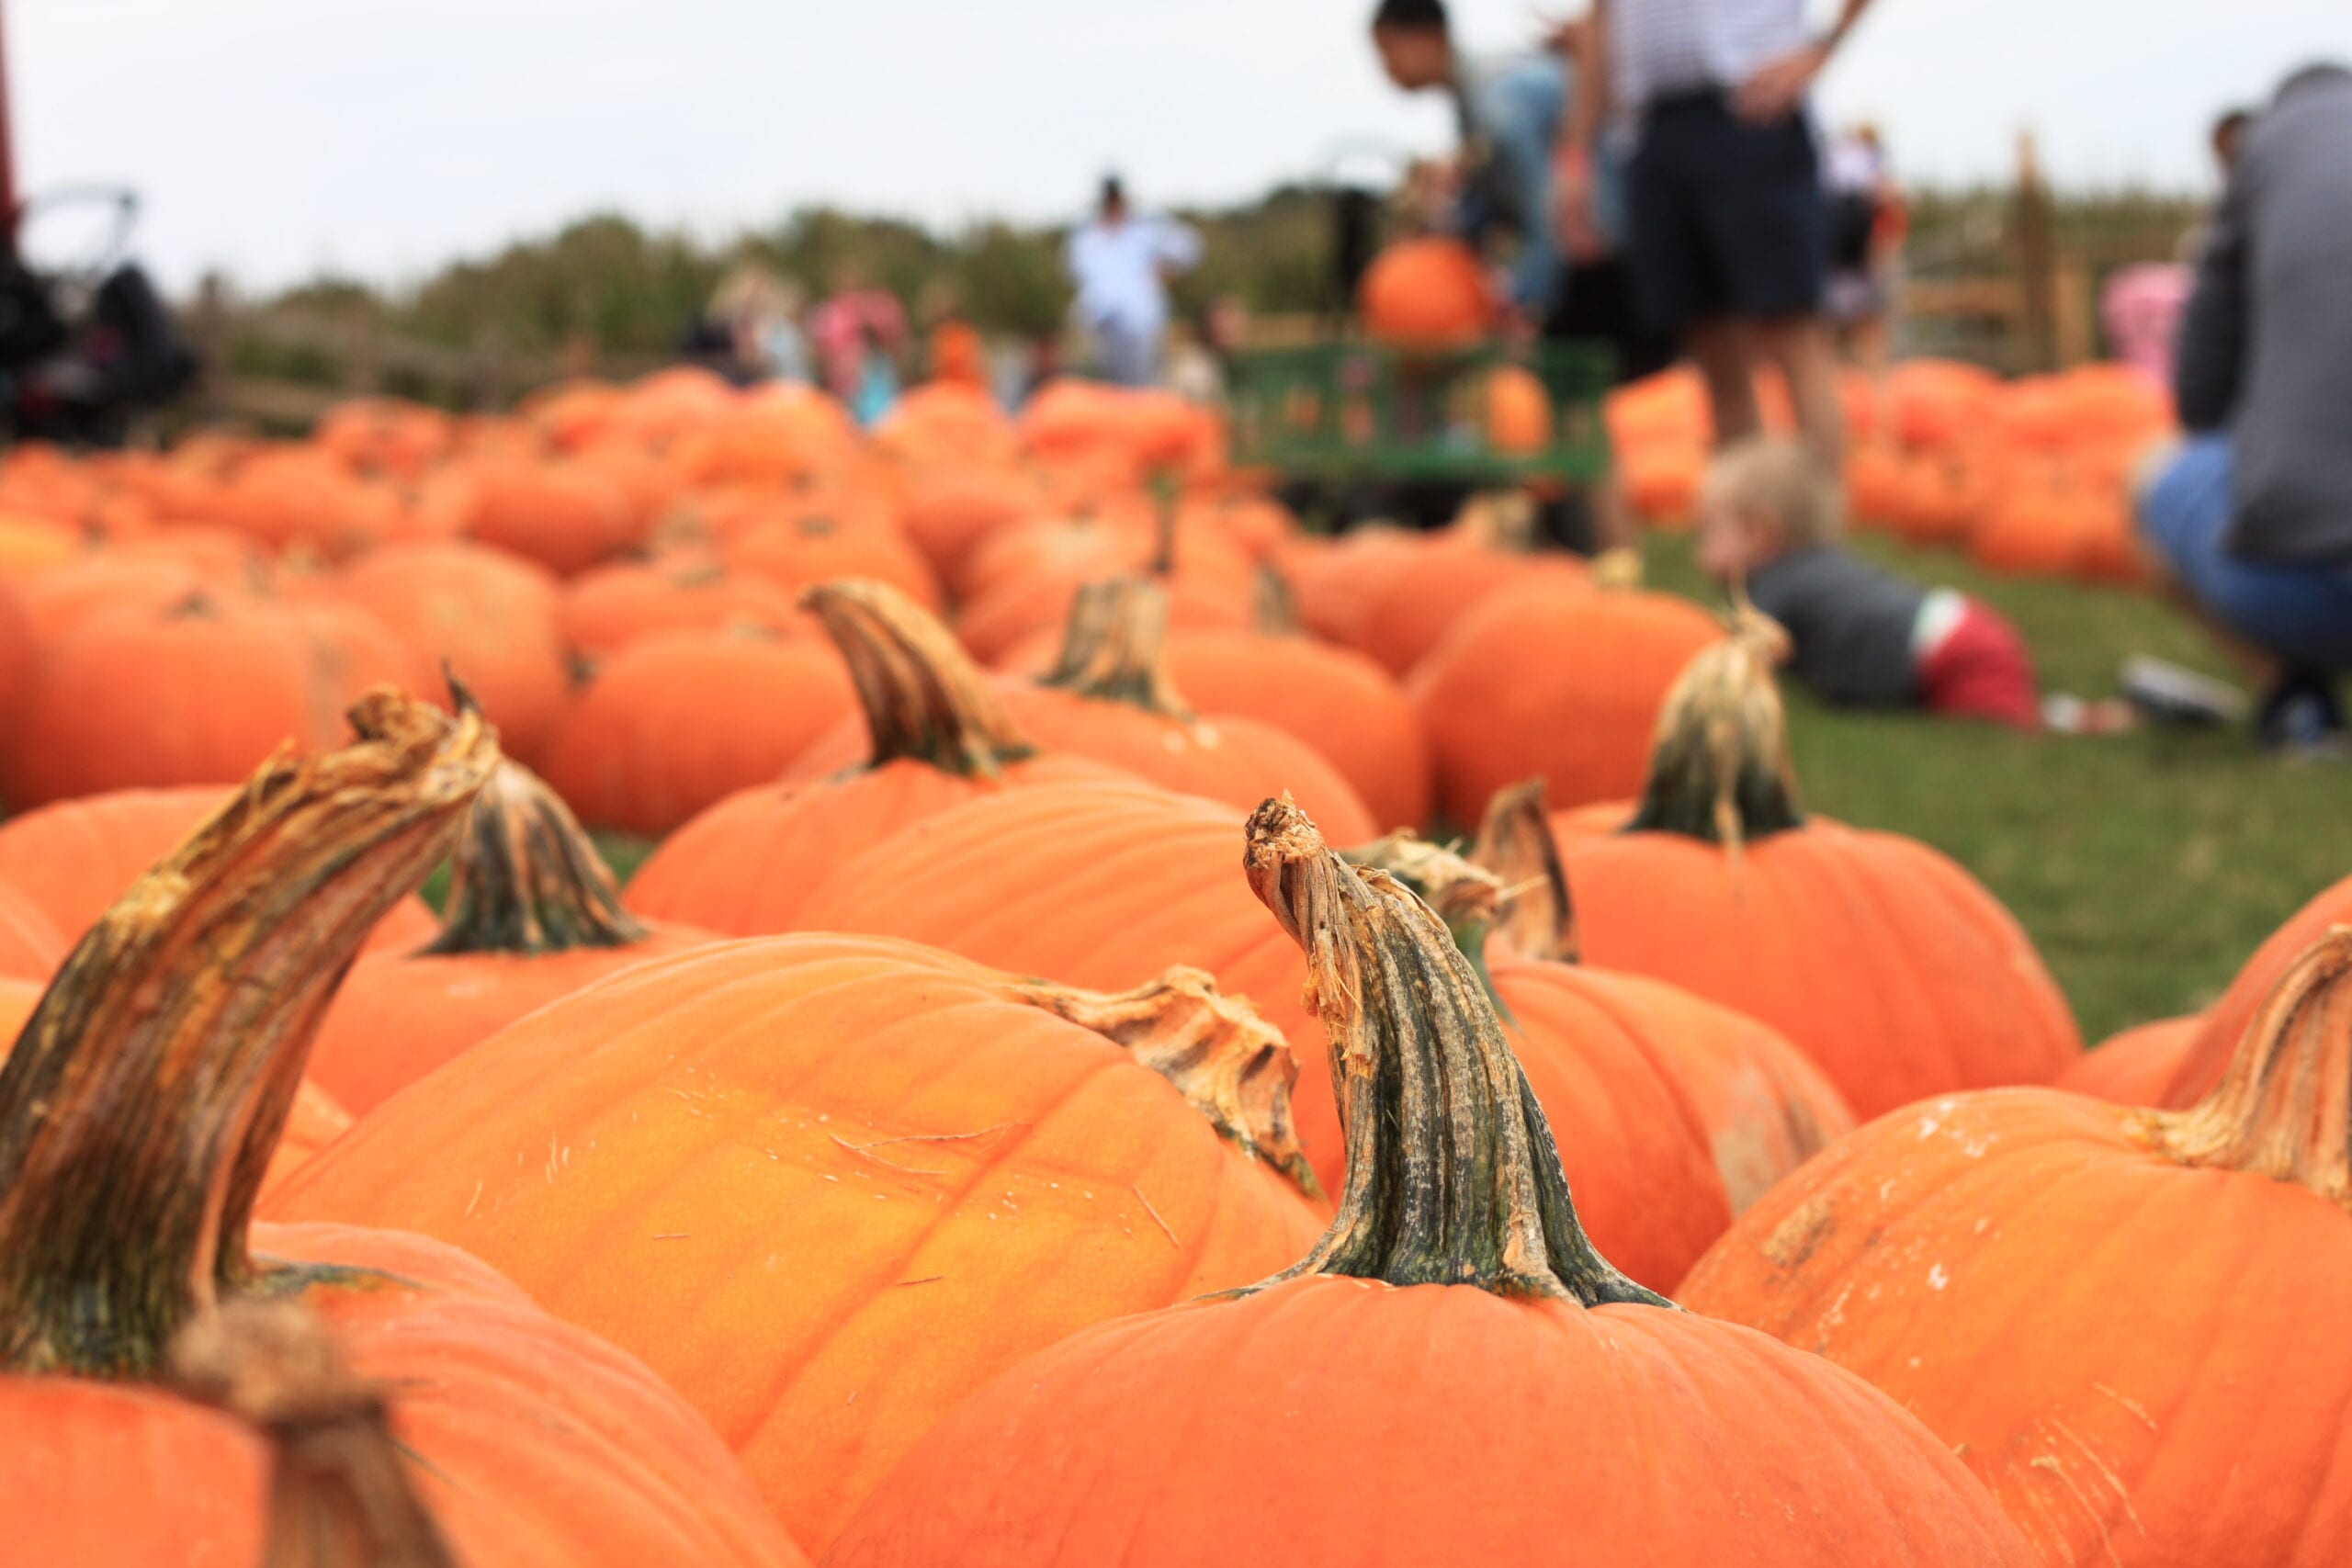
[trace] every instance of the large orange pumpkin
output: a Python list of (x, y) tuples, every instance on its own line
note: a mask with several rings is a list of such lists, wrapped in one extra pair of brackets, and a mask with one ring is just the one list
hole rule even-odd
[(322, 1320), (358, 1376), (384, 1390), (406, 1477), (465, 1562), (792, 1565), (799, 1561), (710, 1432), (639, 1362), (545, 1314), (471, 1258), (422, 1238), (332, 1226), (251, 1226), (251, 1208), (295, 1096), (312, 1024), (362, 934), (432, 865), (497, 756), (484, 728), (384, 694), (354, 710), (360, 743), (306, 764), (276, 760), (101, 920), (43, 1000), (0, 1072), (0, 1417), (15, 1437), (0, 1483), (12, 1553), (30, 1562), (152, 1567), (260, 1561), (267, 1453), (243, 1430), (154, 1384), (175, 1337), (253, 1296), (298, 1303)]
[(2192, 1044), (2187, 1049), (2169, 1085), (2153, 1103), (2181, 1109), (2198, 1102), (2217, 1085), (2256, 1010), (2294, 960), (2337, 924), (2352, 924), (2352, 876), (2324, 889), (2292, 915), (2255, 952), (2220, 999), (2208, 1011)]
[(2205, 1027), (2202, 1016), (2191, 1015), (2159, 1021), (2128, 1029), (2086, 1052), (2056, 1077), (2053, 1087), (2118, 1104), (2150, 1107), (2161, 1105)]
[[(0, 884), (24, 897), (67, 946), (77, 941), (147, 868), (168, 854), (229, 800), (232, 790), (218, 786), (187, 786), (171, 789), (116, 791), (54, 804), (0, 823)], [(437, 923), (422, 901), (411, 897), (396, 903), (369, 936), (368, 952), (412, 947), (430, 940)]]
[(541, 565), (560, 576), (575, 575), (615, 557), (640, 536), (642, 525), (618, 480), (589, 463), (501, 458), (475, 461), (469, 469), (473, 493), (468, 530), (476, 540)]
[[(954, 806), (844, 864), (800, 909), (804, 929), (865, 931), (929, 942), (1008, 970), (1104, 988), (1132, 985), (1175, 963), (1208, 966), (1227, 992), (1245, 995), (1302, 1050), (1316, 1028), (1298, 998), (1304, 976), (1298, 953), (1232, 874), (1232, 843), (1241, 820), (1239, 809), (1130, 784), (1048, 784)], [(1636, 988), (1574, 971), (1525, 976), (1523, 998), (1530, 1074), (1550, 1113), (1564, 1129), (1571, 1173), (1588, 1182), (1587, 1222), (1644, 1277), (1670, 1283), (1724, 1222), (1727, 1200), (1694, 1110), (1657, 1064), (1657, 1054), (1679, 1030), (1713, 1027), (1704, 1009), (1614, 1000)], [(1335, 1190), (1345, 1175), (1339, 1106), (1320, 1054), (1302, 1054), (1294, 1101), (1300, 1139), (1325, 1186)]]
[[(1706, 1134), (1733, 1214), (1743, 1213), (1777, 1181), (1855, 1126), (1854, 1114), (1837, 1088), (1783, 1034), (1745, 1015), (1660, 981), (1588, 969), (1581, 972), (1618, 1001), (1619, 1010), (1648, 1024), (1645, 1037), (1684, 1090)], [(1473, 863), (1506, 890), (1487, 959), (1499, 995), (1515, 964), (1534, 960), (1544, 973), (1581, 957), (1570, 888), (1545, 812), (1545, 791), (1539, 779), (1499, 793), (1492, 799), (1472, 851)]]
[(1524, 497), (1476, 502), (1449, 528), (1427, 537), (1413, 564), (1374, 598), (1354, 643), (1398, 677), (1406, 677), (1461, 621), (1494, 594), (1536, 583), (1570, 590), (1583, 583), (1587, 575), (1581, 560), (1562, 552), (1534, 552), (1527, 536), (1533, 522)]
[(1747, 629), (1695, 659), (1661, 715), (1646, 793), (1632, 816), (1556, 818), (1587, 960), (1605, 967), (1654, 975), (1745, 1012), (1782, 1032), (1815, 1062), (1863, 1117), (1949, 1089), (2050, 1080), (2079, 1055), (2080, 1040), (2065, 1003), (2016, 920), (1962, 868), (1918, 841), (1807, 818), (1797, 806), (1767, 639)]
[[(285, 605), (202, 592), (160, 612), (127, 608), (95, 615), (48, 652), (29, 689), (10, 759), (11, 798), (33, 806), (108, 789), (235, 782), (287, 741), (313, 748), (333, 743), (340, 712), (371, 680), (400, 672), (375, 668), (329, 626)], [(373, 652), (393, 647), (379, 628)]]
[(2337, 931), (2288, 971), (2251, 1025), (2221, 1087), (2188, 1112), (2152, 1112), (2035, 1088), (1956, 1095), (1918, 1104), (1865, 1127), (1793, 1176), (1729, 1232), (1684, 1284), (1692, 1309), (1751, 1325), (1862, 1374), (1917, 1415), (1979, 1474), (2050, 1562), (2313, 1564), (2352, 1560), (2352, 1475), (2340, 1461), (2352, 1390), (2335, 1328), (2352, 1309), (2352, 931)]
[(1237, 1559), (1403, 1568), (1440, 1562), (1849, 1564), (2025, 1564), (2030, 1552), (1946, 1449), (1894, 1404), (1831, 1366), (1736, 1328), (1681, 1313), (1619, 1274), (1584, 1235), (1548, 1129), (1472, 969), (1434, 919), (1388, 878), (1349, 872), (1295, 812), (1270, 804), (1252, 823), (1247, 865), (1251, 883), (1312, 962), (1311, 1001), (1328, 1026), (1347, 1119), (1350, 1179), (1336, 1220), (1305, 1259), (1250, 1292), (1100, 1325), (1029, 1359), (972, 1397), (910, 1452), (831, 1550), (834, 1568), (1204, 1568)]
[(1008, 683), (1001, 697), (1014, 722), (1041, 746), (1107, 762), (1177, 791), (1197, 794), (1244, 807), (1287, 790), (1352, 842), (1369, 839), (1379, 830), (1361, 798), (1335, 767), (1308, 746), (1280, 729), (1244, 716), (1200, 718), (1167, 675), (1167, 599), (1149, 580), (1125, 576), (1086, 587), (1075, 603), (1056, 669), (1036, 685)]
[(856, 688), (869, 749), (863, 763), (843, 772), (823, 754), (791, 768), (784, 783), (755, 785), (725, 798), (684, 824), (640, 866), (627, 893), (628, 906), (643, 915), (741, 936), (791, 931), (806, 896), (835, 867), (914, 822), (963, 799), (1027, 784), (1124, 777), (1117, 768), (1077, 757), (1038, 752), (1008, 717), (999, 698), (944, 627), (896, 591), (877, 583), (842, 582), (813, 590), (808, 602), (834, 640)]
[(611, 654), (643, 637), (662, 631), (752, 626), (784, 634), (797, 631), (804, 621), (789, 591), (757, 574), (731, 570), (703, 551), (684, 552), (651, 560), (617, 562), (593, 570), (566, 583), (559, 607), (559, 622), (564, 645), (574, 656), (599, 657)]
[(546, 750), (542, 772), (582, 818), (593, 826), (662, 836), (736, 791), (778, 778), (801, 753), (854, 708), (854, 693), (838, 655), (823, 643), (740, 627), (666, 632), (639, 639), (606, 661), (567, 709)]
[(46, 981), (64, 958), (69, 943), (38, 904), (25, 893), (0, 879), (0, 976), (30, 981)]
[(562, 803), (518, 764), (507, 761), (476, 798), (452, 856), (447, 918), (432, 941), (414, 952), (379, 953), (355, 964), (321, 1022), (311, 1075), (354, 1113), (364, 1115), (383, 1100), (520, 1017), (621, 968), (712, 940), (707, 933), (673, 924), (650, 928), (623, 910), (610, 873)]
[(1384, 829), (1422, 825), (1430, 814), (1430, 762), (1419, 716), (1394, 678), (1365, 655), (1299, 636), (1236, 629), (1177, 628), (1166, 639), (1166, 663), (1171, 684), (1205, 715), (1243, 716), (1278, 728), (1313, 750), (1343, 776), (1363, 802), (1374, 824)]
[(1446, 237), (1425, 237), (1398, 242), (1383, 250), (1365, 271), (1358, 288), (1358, 308), (1368, 331), (1375, 339), (1407, 347), (1430, 349), (1467, 346), (1487, 334), (1497, 317), (1497, 301), (1487, 270), (1468, 246)]
[(1715, 622), (1696, 605), (1670, 596), (1635, 590), (1592, 592), (1575, 584), (1538, 584), (1495, 593), (1467, 614), (1419, 662), (1408, 685), (1433, 746), (1440, 807), (1456, 821), (1476, 821), (1493, 793), (1533, 775), (1546, 779), (1553, 801), (1564, 807), (1624, 797), (1639, 788), (1649, 739), (1665, 696), (1693, 655), (1721, 637)]
[(1090, 1323), (1247, 1282), (1295, 1252), (1319, 1223), (1289, 1178), (1250, 1154), (1299, 1169), (1284, 1109), (1290, 1058), (1275, 1032), (1186, 972), (1114, 997), (1014, 978), (914, 944), (817, 934), (725, 943), (640, 965), (540, 1010), (383, 1106), (272, 1196), (272, 1213), (389, 1224), (465, 1244), (560, 1314), (643, 1354), (736, 1447), (790, 1529), (818, 1549), (899, 1454), (965, 1393), (1023, 1355)]
[(536, 759), (562, 706), (568, 685), (559, 626), (557, 584), (544, 570), (500, 550), (455, 542), (393, 546), (372, 552), (344, 570), (335, 584), (340, 594), (369, 610), (435, 666), (445, 663), (470, 689), (500, 732), (503, 747), (518, 756)]

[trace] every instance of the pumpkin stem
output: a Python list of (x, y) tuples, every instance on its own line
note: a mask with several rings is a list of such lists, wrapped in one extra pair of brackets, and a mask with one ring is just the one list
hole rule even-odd
[(2251, 1022), (2219, 1083), (2200, 1103), (2182, 1112), (2149, 1112), (2156, 1140), (2173, 1158), (2186, 1165), (2244, 1171), (2297, 1183), (2342, 1206), (2352, 1209), (2352, 927), (2335, 926), (2282, 976)]
[(873, 744), (869, 768), (908, 759), (958, 776), (989, 778), (1035, 752), (972, 661), (944, 626), (899, 592), (876, 581), (842, 580), (815, 586), (803, 594), (800, 605), (817, 615), (842, 653), (857, 691)]
[(1449, 849), (1422, 840), (1412, 829), (1403, 828), (1373, 841), (1340, 852), (1341, 858), (1355, 867), (1381, 870), (1423, 903), (1442, 922), (1476, 976), (1487, 999), (1506, 1023), (1517, 1022), (1493, 982), (1487, 958), (1487, 942), (1502, 916), (1506, 893), (1498, 877)]
[(1380, 870), (1354, 871), (1329, 849), (1306, 816), (1286, 799), (1263, 803), (1248, 822), (1244, 869), (1252, 887), (1307, 958), (1306, 1004), (1325, 1023), (1346, 1146), (1347, 1178), (1334, 1223), (1306, 1259), (1276, 1280), (1305, 1274), (1347, 1275), (1393, 1282), (1471, 1284), (1502, 1294), (1571, 1300), (1589, 1307), (1610, 1302), (1671, 1304), (1627, 1279), (1599, 1255), (1578, 1224), (1550, 1131), (1474, 970), (1437, 917), (1396, 880)]
[(623, 908), (613, 874), (569, 808), (539, 778), (510, 759), (500, 763), (469, 808), (452, 856), (447, 913), (440, 932), (424, 952), (435, 954), (496, 953), (540, 955), (581, 949), (625, 947), (646, 940), (649, 931)]
[(381, 688), (352, 708), (355, 745), (306, 761), (275, 757), (179, 848), (140, 879), (84, 937), (33, 1013), (0, 1073), (0, 1368), (130, 1376), (156, 1370), (175, 1332), (222, 1288), (234, 1290), (255, 1275), (245, 1244), (252, 1209), (298, 1089), (316, 1028), (335, 987), (376, 922), (436, 863), (497, 761), (495, 739), (475, 712), (448, 716)]
[(1516, 951), (1530, 958), (1573, 964), (1578, 958), (1578, 940), (1570, 890), (1548, 818), (1545, 782), (1540, 776), (1496, 793), (1489, 800), (1470, 855), (1472, 863), (1499, 878), (1502, 889), (1495, 928)]
[(1221, 995), (1213, 977), (1197, 969), (1176, 965), (1154, 980), (1122, 993), (1093, 992), (1026, 978), (1010, 982), (1021, 1000), (1102, 1035), (1169, 1080), (1220, 1133), (1245, 1153), (1283, 1170), (1311, 1197), (1322, 1192), (1296, 1139), (1290, 1103), (1298, 1068), (1284, 1036), (1242, 998)]
[(1251, 583), (1250, 623), (1253, 630), (1271, 636), (1293, 636), (1300, 630), (1295, 592), (1286, 579), (1272, 565), (1261, 563), (1253, 571)]
[(1743, 844), (1804, 825), (1787, 749), (1786, 719), (1771, 672), (1787, 638), (1777, 624), (1743, 604), (1735, 613), (1730, 636), (1696, 654), (1670, 692), (1661, 710), (1645, 790), (1629, 831), (1666, 831), (1722, 845), (1736, 857)]
[(414, 1490), (380, 1391), (348, 1373), (322, 1320), (291, 1301), (235, 1301), (190, 1323), (173, 1344), (172, 1369), (175, 1389), (255, 1427), (271, 1444), (273, 1458), (267, 1534), (261, 1568), (456, 1568), (457, 1560)]
[(1194, 716), (1170, 683), (1164, 662), (1169, 608), (1166, 592), (1146, 577), (1125, 576), (1082, 585), (1073, 600), (1057, 663), (1041, 684), (1091, 699), (1123, 703), (1173, 720), (1190, 722)]

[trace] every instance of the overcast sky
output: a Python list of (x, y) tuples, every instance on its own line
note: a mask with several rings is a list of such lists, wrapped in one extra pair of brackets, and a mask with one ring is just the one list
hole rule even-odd
[[(277, 284), (326, 267), (394, 280), (598, 208), (719, 234), (820, 200), (952, 223), (978, 214), (1060, 217), (1112, 164), (1149, 200), (1216, 201), (1317, 171), (1349, 140), (1403, 150), (1442, 145), (1450, 122), (1439, 102), (1399, 98), (1378, 75), (1363, 33), (1371, 0), (6, 0), (21, 184), (30, 190), (96, 179), (130, 181), (145, 194), (144, 253), (175, 288), (216, 265), (248, 284)], [(2222, 105), (2259, 95), (2290, 66), (2320, 52), (2352, 58), (2352, 0), (1879, 0), (1825, 89), (1828, 117), (1878, 118), (1905, 173), (1942, 180), (1999, 177), (2011, 166), (2016, 131), (2032, 125), (2060, 181), (2205, 188), (2204, 126)], [(1454, 0), (1458, 31), (1475, 48), (1510, 47), (1531, 35), (1537, 8), (1527, 0)]]

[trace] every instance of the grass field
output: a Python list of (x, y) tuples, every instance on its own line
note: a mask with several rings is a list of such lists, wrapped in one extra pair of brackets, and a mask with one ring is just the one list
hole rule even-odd
[[(2314, 893), (2352, 871), (2352, 767), (2287, 767), (2255, 754), (2242, 733), (2138, 733), (2097, 739), (2022, 737), (1984, 726), (1827, 710), (1789, 691), (1793, 752), (1807, 808), (1855, 824), (1910, 834), (1945, 850), (1987, 884), (2029, 929), (2094, 1043), (2127, 1025), (2205, 1006), (2267, 933)], [(1989, 577), (1951, 554), (1914, 553), (1867, 538), (1859, 547), (1917, 578), (1975, 592), (2016, 619), (2033, 647), (2047, 686), (2086, 696), (2110, 695), (2121, 659), (2137, 650), (2226, 674), (2196, 631), (2145, 596), (2100, 588)], [(1682, 539), (1661, 536), (1650, 550), (1654, 584), (1708, 598)], [(641, 840), (601, 839), (617, 871), (630, 873), (650, 849)]]
[[(2256, 754), (2241, 732), (2190, 735), (2149, 731), (2096, 739), (2022, 737), (1983, 726), (1827, 710), (1790, 691), (1792, 748), (1807, 808), (1857, 824), (1910, 834), (1950, 852), (1990, 886), (2029, 929), (2094, 1043), (2122, 1026), (2204, 1006), (2274, 926), (2321, 888), (2352, 872), (2352, 767), (2284, 765)], [(1972, 592), (2015, 618), (2035, 651), (2046, 687), (2088, 696), (2111, 695), (2121, 659), (2136, 650), (2227, 674), (2196, 630), (2146, 596), (2101, 588), (1990, 577), (1956, 557), (1864, 540), (1860, 547), (1916, 578)], [(1656, 584), (1698, 593), (1702, 586), (1682, 540), (1663, 537), (1651, 549)]]

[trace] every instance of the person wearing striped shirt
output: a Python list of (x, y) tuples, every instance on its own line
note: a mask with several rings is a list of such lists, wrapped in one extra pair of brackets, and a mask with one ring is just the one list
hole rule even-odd
[(1828, 219), (1807, 99), (1812, 85), (1870, 2), (1841, 0), (1837, 23), (1824, 35), (1808, 31), (1804, 0), (1594, 0), (1590, 27), (1599, 45), (1583, 51), (1555, 183), (1563, 244), (1576, 255), (1602, 243), (1594, 229), (1592, 197), (1597, 152), (1612, 126), (1633, 142), (1625, 191), (1626, 243), (1637, 302), (1655, 328), (1677, 335), (1705, 378), (1719, 445), (1752, 436), (1761, 429), (1753, 377), (1762, 364), (1779, 367), (1789, 386), (1801, 431), (1818, 460), (1835, 468), (1843, 450), (1834, 341), (1821, 310), (1828, 258)]

